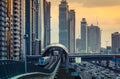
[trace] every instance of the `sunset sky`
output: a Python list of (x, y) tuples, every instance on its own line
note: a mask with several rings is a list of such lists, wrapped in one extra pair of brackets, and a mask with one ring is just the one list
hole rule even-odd
[[(101, 28), (102, 32), (101, 42), (101, 46), (104, 47), (106, 46), (106, 41), (109, 41), (108, 45), (111, 45), (111, 33), (116, 32), (116, 31), (120, 32), (120, 0), (67, 0), (69, 7), (69, 9), (74, 9), (76, 13), (76, 38), (80, 37), (80, 22), (82, 18), (86, 18), (87, 20), (88, 25), (95, 24), (93, 25), (97, 25), (97, 20), (100, 28)], [(59, 5), (61, 0), (49, 0), (51, 3), (51, 30), (52, 36), (51, 34), (52, 38), (52, 43), (58, 42), (58, 38), (59, 30), (58, 31), (59, 23), (59, 17), (58, 19), (59, 13), (58, 14), (59, 10)]]

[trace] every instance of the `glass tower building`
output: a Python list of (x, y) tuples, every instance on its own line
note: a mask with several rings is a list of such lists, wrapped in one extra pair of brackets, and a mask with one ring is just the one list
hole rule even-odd
[(85, 18), (82, 18), (81, 25), (81, 52), (83, 53), (87, 53), (87, 23)]
[(34, 53), (34, 49), (35, 45), (34, 47), (36, 36), (36, 1), (38, 0), (27, 0), (25, 1), (26, 5), (25, 3), (25, 10), (26, 8), (25, 13), (26, 11), (25, 19), (26, 17), (25, 24), (26, 24), (25, 31), (26, 36), (27, 34), (26, 41), (26, 51), (27, 55), (33, 55)]
[(65, 45), (68, 49), (69, 47), (68, 42), (69, 42), (68, 38), (69, 38), (68, 34), (69, 28), (68, 29), (69, 23), (68, 25), (69, 21), (68, 23), (69, 19), (69, 8), (67, 3), (66, 0), (62, 0), (60, 5), (59, 6), (59, 43)]
[(75, 11), (74, 10), (70, 10), (69, 13), (69, 32), (70, 36), (69, 34), (69, 41), (70, 39), (69, 44), (69, 49), (70, 53), (75, 53)]
[(43, 1), (44, 13), (44, 48), (48, 45), (50, 45), (50, 39), (51, 35), (50, 30), (50, 15), (51, 3), (45, 0), (43, 0), (44, 2)]

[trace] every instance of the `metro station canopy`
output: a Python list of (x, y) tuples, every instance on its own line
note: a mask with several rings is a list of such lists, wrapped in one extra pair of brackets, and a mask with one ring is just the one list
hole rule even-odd
[(47, 46), (44, 51), (42, 56), (47, 56), (51, 54), (49, 53), (52, 53), (54, 51), (59, 51), (60, 54), (63, 54), (68, 55), (68, 50), (64, 45), (56, 43), (54, 43), (52, 44)]

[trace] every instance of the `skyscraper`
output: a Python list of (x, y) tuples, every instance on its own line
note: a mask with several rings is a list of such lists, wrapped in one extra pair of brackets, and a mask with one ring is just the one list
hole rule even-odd
[[(26, 11), (25, 9), (26, 13), (25, 17), (26, 21), (26, 28), (25, 26), (26, 31), (25, 34), (27, 35), (26, 42), (26, 49), (27, 55), (37, 55), (41, 53), (41, 49), (44, 48), (44, 4), (45, 0), (26, 0), (25, 3), (26, 1), (25, 5), (26, 3), (26, 9), (25, 7)], [(38, 46), (40, 47), (37, 47)]]
[(25, 25), (24, 18), (25, 20), (24, 15), (25, 15), (24, 12), (25, 14), (24, 9), (24, 1), (20, 0), (7, 0), (7, 24), (6, 33), (7, 49), (7, 55), (8, 59), (20, 60), (23, 55), (24, 46), (23, 43), (24, 27)]
[(26, 51), (24, 50), (26, 50), (25, 45), (25, 37), (24, 39), (25, 31), (25, 0), (20, 0), (20, 57), (22, 60)]
[(88, 52), (91, 53), (100, 53), (101, 43), (101, 35), (100, 28), (98, 26), (94, 26), (92, 23), (91, 26), (88, 27), (87, 36), (88, 34)]
[(25, 0), (25, 11), (26, 13), (25, 18), (26, 18), (25, 22), (26, 26), (25, 29), (25, 33), (28, 37), (26, 39), (26, 51), (27, 55), (31, 55), (36, 54), (34, 52), (35, 46), (34, 45), (36, 37), (36, 0)]
[(78, 38), (76, 40), (76, 52), (80, 53), (81, 45), (81, 40), (82, 39)]
[(69, 45), (68, 47), (68, 40), (69, 42), (68, 37), (69, 37), (68, 35), (69, 27), (68, 29), (69, 23), (68, 25), (69, 21), (68, 23), (69, 19), (69, 8), (67, 3), (66, 0), (62, 0), (59, 6), (59, 43), (65, 45), (68, 49)]
[(13, 0), (13, 1), (12, 5), (13, 4), (12, 8), (13, 6), (12, 10), (13, 8), (13, 48), (14, 58), (12, 59), (17, 60), (21, 59), (20, 58), (20, 0)]
[(0, 21), (0, 59), (6, 59), (7, 55), (6, 46), (6, 30), (5, 32), (6, 24), (7, 10), (7, 0), (0, 0), (0, 18), (1, 16)]
[(112, 33), (112, 38), (111, 36), (112, 40), (112, 53), (116, 54), (114, 53), (120, 53), (120, 33), (118, 32), (114, 32), (116, 33)]
[(70, 10), (69, 13), (69, 39), (67, 40), (71, 40), (69, 42), (69, 49), (70, 53), (75, 53), (75, 11), (74, 10)]
[(45, 48), (44, 47), (44, 0), (38, 0), (39, 7), (38, 8), (38, 22), (39, 20), (38, 25), (38, 31), (39, 29), (38, 34), (38, 39), (40, 39), (41, 43), (41, 49)]
[(87, 53), (87, 23), (85, 18), (82, 18), (81, 25), (81, 52), (83, 53)]
[(6, 34), (6, 41), (7, 45), (6, 43), (7, 47), (7, 59), (13, 59), (14, 54), (13, 53), (13, 16), (12, 18), (13, 14), (13, 8), (12, 10), (13, 7), (12, 0), (7, 0), (7, 21)]
[(44, 8), (44, 48), (48, 45), (50, 45), (50, 40), (51, 34), (50, 30), (51, 32), (50, 25), (50, 20), (51, 14), (50, 13), (51, 9), (50, 11), (51, 7), (51, 3), (45, 0), (42, 0), (45, 2), (43, 4), (44, 6), (43, 10)]

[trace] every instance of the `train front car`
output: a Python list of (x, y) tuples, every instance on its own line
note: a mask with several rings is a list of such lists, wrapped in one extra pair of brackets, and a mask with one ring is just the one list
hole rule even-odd
[(39, 60), (38, 66), (39, 65), (40, 66), (44, 66), (48, 64), (50, 59), (50, 56), (45, 56), (47, 57), (41, 57)]

